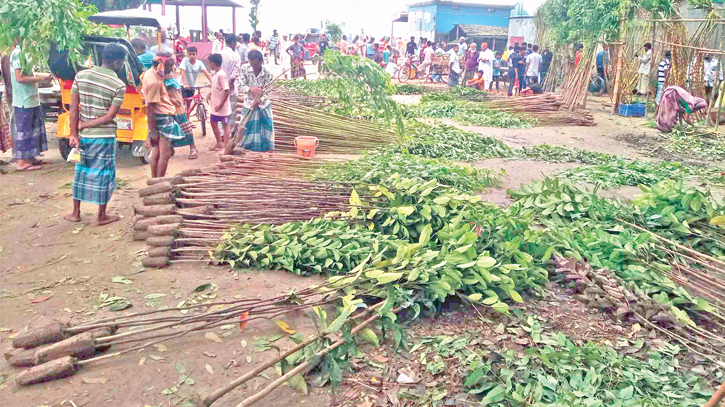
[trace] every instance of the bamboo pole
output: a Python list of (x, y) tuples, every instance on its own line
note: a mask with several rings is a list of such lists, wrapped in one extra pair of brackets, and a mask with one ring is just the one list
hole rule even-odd
[[(615, 73), (614, 90), (613, 88), (614, 98), (612, 105), (612, 109), (611, 113), (615, 115), (618, 114), (618, 108), (620, 100), (622, 74), (622, 70), (624, 57), (624, 44), (619, 44), (617, 52), (617, 65)], [(620, 16), (619, 25), (619, 30), (620, 40), (625, 38), (624, 32), (625, 28), (625, 18), (624, 13)]]
[[(655, 20), (652, 24), (650, 31), (650, 41), (652, 45), (652, 49), (651, 50), (652, 54), (652, 58), (655, 58), (656, 35), (656, 31), (657, 23)], [(645, 117), (647, 117), (648, 109), (648, 104), (650, 95), (649, 93), (645, 95)], [(659, 90), (655, 90), (654, 99), (656, 102), (656, 94)], [(656, 105), (652, 113), (656, 113)]]

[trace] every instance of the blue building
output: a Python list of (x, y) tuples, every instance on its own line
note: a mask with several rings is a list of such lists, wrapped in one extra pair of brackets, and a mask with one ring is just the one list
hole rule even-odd
[(453, 40), (450, 33), (457, 25), (473, 25), (489, 27), (501, 27), (508, 28), (510, 15), (516, 4), (516, 0), (491, 0), (480, 3), (437, 0), (430, 0), (409, 5), (407, 16), (408, 28), (408, 36), (422, 37), (430, 39)]

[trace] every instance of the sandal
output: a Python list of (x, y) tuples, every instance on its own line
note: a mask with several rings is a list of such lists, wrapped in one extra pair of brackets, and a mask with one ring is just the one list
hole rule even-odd
[(198, 151), (194, 150), (195, 151), (191, 151), (188, 158), (190, 160), (197, 159), (198, 157)]
[(33, 171), (40, 170), (41, 168), (40, 166), (34, 165), (30, 165), (30, 166), (23, 168), (18, 168), (15, 170), (20, 171)]

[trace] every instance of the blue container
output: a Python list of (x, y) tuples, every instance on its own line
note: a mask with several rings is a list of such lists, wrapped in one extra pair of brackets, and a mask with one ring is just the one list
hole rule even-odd
[(645, 117), (646, 113), (645, 105), (640, 103), (635, 104), (619, 104), (619, 108), (618, 115), (626, 117)]

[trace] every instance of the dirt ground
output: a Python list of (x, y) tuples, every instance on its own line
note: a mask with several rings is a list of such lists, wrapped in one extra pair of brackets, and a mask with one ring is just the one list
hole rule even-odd
[[(0, 319), (0, 349), (10, 348), (12, 338), (27, 327), (32, 329), (54, 319), (77, 322), (119, 314), (100, 307), (102, 295), (125, 297), (133, 306), (121, 312), (149, 311), (161, 307), (172, 307), (190, 296), (194, 289), (205, 282), (217, 285), (214, 302), (245, 297), (269, 297), (320, 282), (315, 278), (303, 278), (282, 272), (251, 272), (236, 274), (223, 267), (184, 265), (161, 270), (143, 270), (139, 261), (146, 244), (130, 241), (130, 227), (133, 223), (132, 206), (137, 200), (137, 189), (145, 186), (150, 170), (125, 149), (118, 156), (118, 176), (125, 186), (114, 194), (109, 209), (124, 216), (118, 223), (100, 227), (93, 223), (96, 208), (90, 205), (82, 206), (83, 222), (76, 224), (61, 219), (72, 207), (70, 184), (73, 176), (73, 166), (64, 162), (58, 152), (54, 123), (48, 123), (49, 149), (42, 157), (48, 162), (39, 172), (15, 172), (13, 164), (2, 166), (8, 173), (0, 175)], [(164, 344), (167, 349), (149, 348), (84, 367), (72, 377), (24, 388), (13, 383), (18, 370), (0, 362), (0, 404), (19, 407), (48, 406), (180, 406), (194, 394), (205, 395), (272, 357), (275, 351), (256, 352), (253, 343), (258, 336), (264, 338), (283, 333), (272, 321), (251, 323), (243, 332), (236, 326), (217, 332), (222, 344), (196, 333)], [(597, 101), (592, 104), (597, 127), (539, 127), (527, 130), (514, 130), (471, 127), (467, 129), (499, 138), (513, 147), (545, 143), (593, 150), (636, 158), (641, 156), (620, 139), (624, 134), (655, 131), (642, 127), (644, 120), (609, 116)], [(527, 161), (487, 160), (476, 165), (497, 169), (504, 168), (509, 174), (504, 188), (488, 191), (486, 197), (496, 203), (507, 204), (506, 189), (570, 167), (570, 164), (550, 164)], [(271, 406), (330, 406), (329, 389), (310, 389), (311, 397), (301, 397), (291, 388), (284, 386), (258, 405)], [(169, 166), (169, 174), (218, 162), (217, 154), (206, 151), (214, 144), (211, 132), (203, 139), (197, 127), (195, 134), (201, 157), (196, 160), (187, 160), (188, 148), (178, 149)], [(217, 402), (215, 406), (232, 406), (270, 381), (257, 379)], [(295, 330), (308, 333), (314, 330), (310, 318), (300, 314), (284, 318)], [(179, 364), (196, 384), (180, 384)], [(276, 344), (284, 349), (292, 346), (292, 340), (280, 339)], [(111, 282), (114, 276), (126, 276), (130, 283)], [(266, 374), (272, 381), (278, 376), (270, 367)], [(162, 391), (176, 387), (176, 394), (166, 395)], [(5, 152), (0, 158), (9, 159), (11, 154)]]

